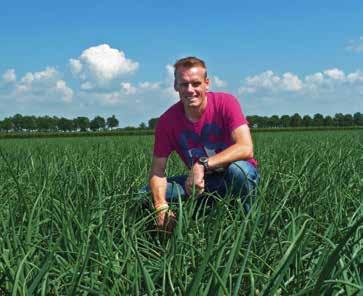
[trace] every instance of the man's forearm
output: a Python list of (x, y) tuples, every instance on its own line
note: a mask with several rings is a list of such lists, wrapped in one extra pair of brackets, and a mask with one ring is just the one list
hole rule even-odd
[(149, 185), (152, 193), (154, 205), (155, 209), (156, 208), (164, 204), (167, 204), (166, 197), (167, 182), (166, 177), (161, 177), (155, 174), (150, 176)]
[(220, 167), (224, 167), (228, 165), (233, 162), (240, 160), (247, 160), (253, 158), (253, 147), (252, 147), (248, 145), (243, 145), (235, 143), (226, 149), (213, 156), (209, 157), (208, 164), (208, 166), (212, 169), (214, 169)]

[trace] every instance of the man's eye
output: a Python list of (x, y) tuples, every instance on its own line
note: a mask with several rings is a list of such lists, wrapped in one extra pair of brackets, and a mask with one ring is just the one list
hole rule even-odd
[(201, 83), (199, 82), (194, 82), (196, 83), (192, 83), (193, 88), (194, 87), (196, 87), (200, 86)]

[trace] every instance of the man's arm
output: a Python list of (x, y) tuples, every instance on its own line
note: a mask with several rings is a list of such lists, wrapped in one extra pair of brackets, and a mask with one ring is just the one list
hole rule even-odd
[(231, 135), (234, 142), (234, 144), (222, 151), (217, 154), (210, 157), (209, 156), (208, 165), (211, 169), (213, 169), (221, 167), (225, 167), (231, 163), (240, 160), (247, 160), (253, 158), (253, 145), (251, 136), (249, 128), (247, 124), (243, 124), (234, 130)]
[[(251, 135), (247, 124), (244, 124), (234, 130), (231, 134), (234, 144), (219, 153), (208, 158), (208, 166), (212, 169), (214, 169), (227, 166), (231, 163), (240, 160), (245, 160), (253, 158), (253, 145)], [(190, 195), (192, 191), (193, 184), (195, 184), (198, 195), (204, 191), (204, 168), (200, 163), (196, 162), (191, 169), (187, 180), (185, 185), (187, 193)]]
[(149, 182), (149, 184), (152, 194), (154, 207), (157, 211), (157, 227), (162, 230), (171, 235), (176, 223), (176, 219), (175, 215), (169, 208), (166, 199), (167, 180), (166, 179), (165, 173), (167, 158), (153, 156)]
[(152, 193), (154, 206), (156, 208), (161, 206), (165, 204), (167, 205), (166, 196), (167, 180), (166, 182), (165, 171), (167, 162), (167, 158), (153, 156), (150, 174), (149, 183), (150, 188)]

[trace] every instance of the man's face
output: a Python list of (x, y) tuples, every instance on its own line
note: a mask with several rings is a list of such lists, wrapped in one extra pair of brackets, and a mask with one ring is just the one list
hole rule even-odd
[(182, 67), (177, 70), (174, 85), (175, 90), (179, 93), (180, 98), (185, 108), (197, 108), (203, 105), (206, 99), (206, 93), (208, 89), (209, 83), (209, 79), (205, 77), (205, 69), (199, 65), (194, 67), (188, 68)]

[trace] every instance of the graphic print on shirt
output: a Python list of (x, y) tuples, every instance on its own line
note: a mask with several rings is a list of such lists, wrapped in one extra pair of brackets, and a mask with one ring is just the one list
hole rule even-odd
[(228, 146), (222, 140), (222, 130), (215, 124), (211, 123), (203, 126), (200, 136), (192, 131), (185, 131), (180, 134), (179, 139), (179, 143), (184, 157), (187, 161), (189, 167), (191, 167), (200, 157), (205, 156), (209, 157), (214, 155), (225, 149)]

